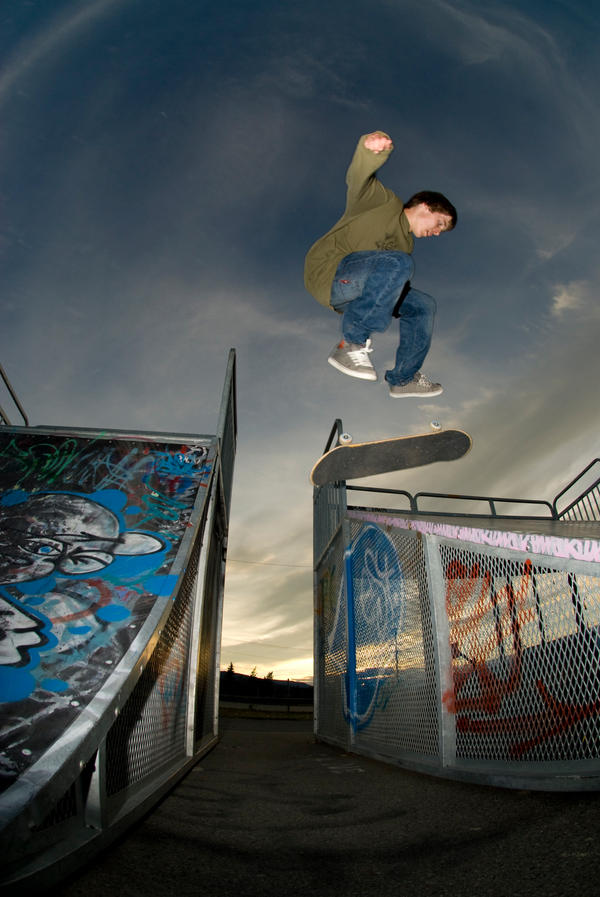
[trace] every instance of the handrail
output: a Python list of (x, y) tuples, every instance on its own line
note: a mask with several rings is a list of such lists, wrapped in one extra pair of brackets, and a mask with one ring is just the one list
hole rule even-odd
[(347, 484), (346, 489), (350, 491), (371, 492), (398, 495), (402, 495), (408, 499), (410, 503), (411, 511), (416, 511), (415, 500), (414, 496), (409, 492), (405, 490), (376, 487), (363, 487)]
[[(8, 390), (10, 395), (24, 422), (25, 426), (29, 426), (29, 420), (14, 390), (2, 365), (0, 363), (0, 376)], [(11, 422), (3, 409), (0, 405), (0, 424), (9, 425)]]
[[(410, 501), (410, 510), (403, 513), (437, 514), (448, 516), (455, 516), (516, 517), (520, 516), (515, 514), (502, 515), (497, 513), (496, 503), (535, 505), (542, 505), (550, 511), (550, 516), (554, 517), (552, 506), (549, 501), (533, 499), (522, 499), (487, 496), (467, 495), (430, 492), (420, 492), (414, 495), (405, 490), (401, 490), (377, 487), (363, 487), (352, 485), (347, 485), (347, 491), (373, 492), (383, 494), (403, 495)], [(482, 501), (488, 503), (490, 510), (489, 514), (450, 512), (437, 510), (429, 511), (419, 508), (418, 500), (425, 497), (469, 501)], [(544, 514), (541, 519), (547, 519)]]
[(559, 513), (557, 507), (559, 499), (580, 480), (584, 477), (587, 472), (592, 469), (595, 464), (600, 463), (600, 458), (595, 458), (556, 495), (552, 504), (554, 516), (558, 519), (563, 517), (596, 488), (600, 483), (600, 477), (586, 489), (570, 504)]
[(331, 430), (326, 444), (324, 450), (323, 454), (327, 453), (330, 449), (334, 440), (334, 437), (337, 436), (339, 441), (339, 436), (342, 434), (343, 430), (342, 422), (340, 418), (337, 418), (334, 423)]
[(415, 495), (415, 504), (418, 511), (418, 499), (422, 497), (445, 498), (462, 500), (467, 501), (479, 501), (488, 502), (490, 509), (490, 515), (494, 517), (501, 516), (519, 516), (517, 515), (498, 515), (495, 508), (496, 503), (538, 505), (544, 505), (550, 512), (550, 516), (553, 517), (553, 509), (551, 503), (545, 500), (531, 499), (510, 498), (489, 496), (465, 495), (459, 495), (429, 492), (420, 492)]

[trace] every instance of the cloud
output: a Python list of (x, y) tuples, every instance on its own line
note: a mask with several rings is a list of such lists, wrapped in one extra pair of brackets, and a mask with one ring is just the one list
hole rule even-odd
[[(7, 261), (0, 325), (5, 365), (35, 423), (214, 433), (228, 349), (238, 350), (239, 434), (228, 557), (224, 630), (224, 644), (261, 669), (287, 669), (310, 643), (312, 624), (312, 492), (307, 477), (337, 416), (357, 440), (427, 431), (432, 418), (473, 433), (474, 449), (463, 461), (373, 479), (372, 485), (401, 489), (547, 496), (565, 482), (596, 442), (592, 387), (598, 378), (597, 325), (596, 202), (593, 198), (599, 137), (594, 41), (563, 3), (546, 14), (508, 2), (393, 0), (370, 3), (231, 4), (222, 12), (187, 3), (62, 2), (49, 19), (40, 17), (8, 55), (0, 93), (10, 114), (3, 143), (3, 261)], [(416, 249), (418, 286), (438, 297), (438, 320), (426, 371), (446, 387), (435, 403), (390, 401), (384, 383), (362, 384), (331, 369), (325, 361), (338, 333), (339, 319), (306, 295), (302, 283), (303, 252), (344, 210), (344, 172), (359, 134), (376, 127), (387, 127), (398, 141), (383, 183), (443, 188), (460, 207), (457, 233)], [(374, 360), (381, 376), (395, 356), (397, 328), (375, 339)], [(83, 53), (90, 63), (80, 79)]]
[[(432, 0), (425, 13), (438, 34), (438, 39), (442, 38), (448, 52), (458, 55), (465, 64), (471, 66), (480, 66), (490, 62), (501, 62), (512, 68), (526, 68), (531, 77), (542, 83), (550, 76), (554, 79), (557, 73), (565, 74), (565, 57), (560, 42), (556, 40), (550, 29), (540, 24), (540, 18), (520, 11), (503, 2), (490, 2), (483, 6), (479, 3), (468, 0)], [(431, 7), (436, 10), (436, 15), (431, 15)]]
[(92, 25), (115, 6), (122, 5), (122, 0), (96, 0), (81, 8), (74, 6), (65, 12), (59, 13), (44, 27), (18, 45), (6, 62), (0, 77), (0, 105), (27, 72), (72, 41), (78, 31)]
[(589, 293), (589, 284), (584, 281), (573, 281), (567, 284), (557, 284), (553, 292), (551, 308), (551, 314), (555, 317), (562, 317), (565, 313), (580, 310), (586, 306)]
[[(304, 569), (266, 561), (247, 564), (237, 562), (236, 526), (233, 526), (229, 554), (233, 560), (228, 559), (225, 589), (222, 658), (233, 659), (236, 669), (241, 672), (239, 661), (246, 665), (248, 670), (262, 662), (268, 670), (275, 670), (277, 678), (284, 678), (282, 667), (303, 658), (303, 676), (312, 662), (312, 566), (308, 558)], [(266, 539), (252, 556), (259, 558), (264, 555), (264, 543)], [(306, 534), (302, 533), (301, 545), (306, 542)]]

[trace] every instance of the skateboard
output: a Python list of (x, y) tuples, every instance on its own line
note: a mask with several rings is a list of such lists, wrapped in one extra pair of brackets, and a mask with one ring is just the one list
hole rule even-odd
[(311, 470), (310, 479), (313, 485), (320, 486), (328, 483), (364, 477), (431, 464), (435, 462), (457, 460), (463, 456), (470, 450), (472, 443), (471, 437), (464, 431), (452, 429), (446, 430), (439, 429), (430, 433), (358, 443), (353, 443), (350, 434), (342, 434), (339, 438), (339, 444), (321, 457)]

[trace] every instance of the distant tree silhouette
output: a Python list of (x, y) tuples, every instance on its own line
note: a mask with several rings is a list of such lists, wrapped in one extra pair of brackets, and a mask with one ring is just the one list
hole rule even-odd
[(257, 674), (256, 669), (256, 665), (252, 670), (250, 674), (250, 675), (252, 678), (256, 678)]
[(234, 673), (234, 665), (231, 661), (227, 669), (227, 673), (232, 674)]
[(273, 680), (274, 678), (274, 673), (275, 672), (271, 671), (266, 674), (265, 679), (269, 680)]

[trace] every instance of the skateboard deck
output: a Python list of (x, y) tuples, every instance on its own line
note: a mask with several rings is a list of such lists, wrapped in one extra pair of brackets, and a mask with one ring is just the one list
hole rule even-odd
[(318, 460), (311, 471), (310, 478), (313, 485), (320, 486), (328, 483), (364, 477), (421, 466), (440, 461), (449, 461), (459, 459), (470, 450), (472, 443), (471, 437), (465, 431), (451, 429), (419, 435), (391, 438), (369, 442), (341, 444), (327, 452)]

